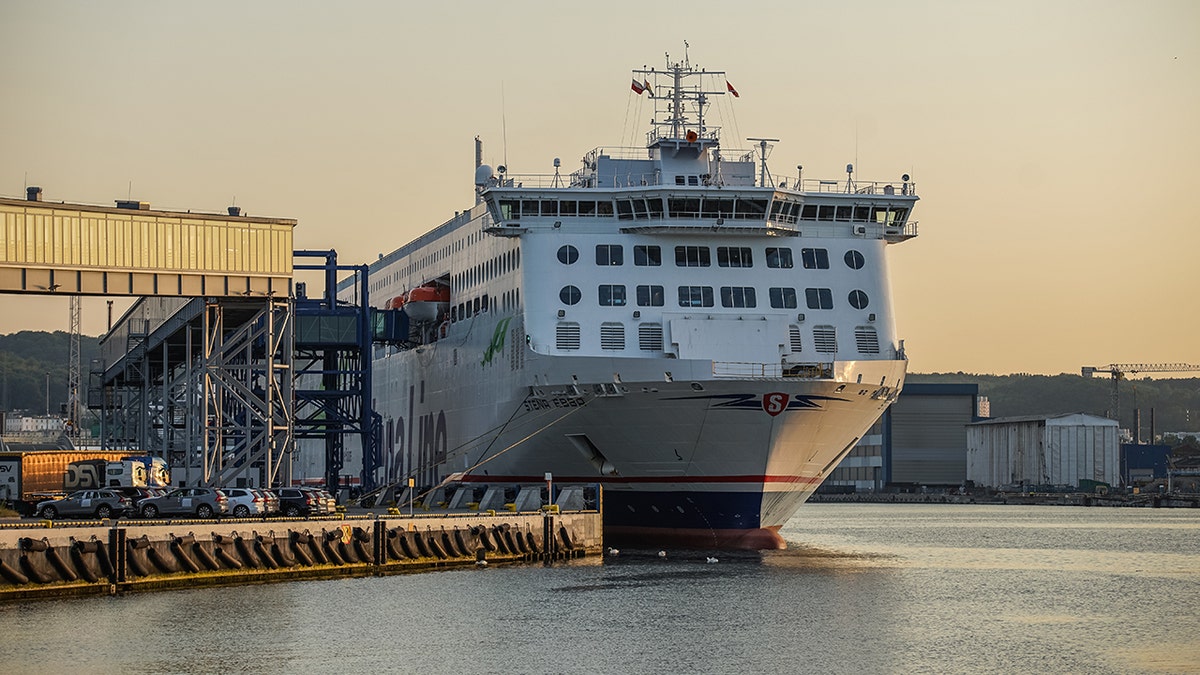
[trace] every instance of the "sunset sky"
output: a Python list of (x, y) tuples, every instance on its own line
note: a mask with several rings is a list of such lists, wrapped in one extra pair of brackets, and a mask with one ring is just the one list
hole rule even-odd
[[(897, 324), (914, 372), (1057, 373), (1115, 362), (1200, 362), (1200, 209), (1191, 204), (1200, 184), (1200, 2), (934, 1), (822, 3), (468, 2), (59, 2), (4, 0), (0, 13), (0, 196), (21, 197), (27, 184), (42, 186), (44, 200), (107, 204), (128, 195), (164, 209), (220, 212), (235, 200), (250, 215), (296, 218), (296, 247), (338, 250), (343, 263), (369, 263), (472, 204), (473, 137), (483, 138), (485, 161), (517, 173), (553, 173), (552, 158), (561, 157), (567, 174), (592, 147), (629, 145), (642, 138), (650, 112), (629, 89), (630, 70), (682, 59), (686, 39), (692, 64), (727, 72), (741, 97), (722, 101), (725, 146), (747, 147), (744, 137), (779, 137), (769, 161), (773, 173), (844, 179), (845, 164), (855, 162), (860, 179), (893, 181), (910, 172), (918, 188), (919, 238), (889, 248)], [(67, 300), (0, 296), (0, 332), (67, 329)], [(104, 331), (104, 301), (86, 302), (84, 333)]]

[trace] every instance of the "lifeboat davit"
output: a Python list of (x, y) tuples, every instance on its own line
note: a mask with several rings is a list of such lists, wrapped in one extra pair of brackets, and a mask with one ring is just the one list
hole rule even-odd
[(449, 311), (450, 289), (446, 286), (435, 284), (426, 284), (410, 290), (404, 294), (391, 299), (388, 304), (390, 309), (403, 309), (412, 321), (421, 322), (435, 322), (444, 314)]

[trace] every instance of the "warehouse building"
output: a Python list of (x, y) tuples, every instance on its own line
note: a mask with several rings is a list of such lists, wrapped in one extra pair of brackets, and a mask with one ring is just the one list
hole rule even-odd
[(1115, 420), (1083, 413), (999, 418), (976, 422), (966, 426), (967, 442), (966, 477), (977, 485), (994, 488), (1015, 487), (1030, 489), (1070, 486), (1077, 489), (1084, 481), (1116, 485), (1120, 479), (1120, 463), (1118, 439), (1118, 424)]
[(822, 487), (822, 492), (861, 492), (878, 491), (891, 487), (933, 486), (937, 487), (960, 486), (966, 479), (967, 425), (979, 419), (978, 385), (958, 383), (911, 383), (905, 385), (898, 400), (888, 409), (833, 472)]

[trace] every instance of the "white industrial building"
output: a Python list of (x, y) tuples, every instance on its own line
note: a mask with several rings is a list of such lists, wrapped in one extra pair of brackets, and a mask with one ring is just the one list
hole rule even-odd
[(967, 424), (967, 478), (978, 485), (995, 488), (1014, 485), (1079, 486), (1084, 479), (1116, 485), (1120, 477), (1118, 427), (1116, 420), (1083, 413), (1055, 415), (996, 418)]

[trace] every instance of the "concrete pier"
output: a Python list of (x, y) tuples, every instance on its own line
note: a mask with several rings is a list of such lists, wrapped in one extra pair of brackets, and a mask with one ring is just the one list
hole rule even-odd
[(127, 520), (87, 523), (18, 522), (0, 525), (0, 601), (92, 595), (117, 595), (130, 592), (305, 579), (384, 575), (444, 567), (561, 560), (601, 553), (603, 543), (600, 513), (590, 511), (561, 513), (452, 514), (414, 517), (365, 515), (323, 519), (246, 519), (143, 521)]

